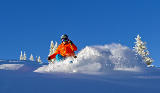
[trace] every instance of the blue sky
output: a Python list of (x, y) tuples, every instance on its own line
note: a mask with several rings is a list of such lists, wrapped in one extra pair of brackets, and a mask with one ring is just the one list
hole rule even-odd
[(160, 32), (160, 14), (159, 10), (160, 10), (159, 2), (151, 0), (150, 1), (146, 0), (132, 0), (134, 1), (128, 0), (66, 0), (36, 1), (30, 0), (26, 1), (22, 0), (18, 1), (14, 1), (0, 0), (0, 45), (1, 43), (0, 50), (0, 59), (17, 59), (20, 54), (20, 50), (25, 50), (29, 57), (31, 52), (34, 55), (41, 56), (44, 61), (47, 57), (49, 51), (50, 41), (52, 40), (60, 42), (60, 36), (65, 33), (69, 35), (70, 38), (78, 47), (80, 51), (83, 48), (87, 45), (101, 45), (113, 43), (120, 43), (127, 46), (131, 48), (134, 46), (134, 39), (139, 33), (143, 40), (147, 42), (147, 46), (150, 52), (151, 52), (150, 56), (155, 60), (154, 64), (159, 65), (159, 58), (160, 60), (159, 54), (160, 40), (159, 36)]

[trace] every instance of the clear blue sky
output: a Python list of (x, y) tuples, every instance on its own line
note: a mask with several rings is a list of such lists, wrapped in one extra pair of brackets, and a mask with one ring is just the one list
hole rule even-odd
[(36, 0), (38, 1), (30, 0), (25, 0), (27, 1), (21, 0), (18, 1), (14, 0), (10, 1), (6, 0), (1, 0), (0, 3), (0, 59), (17, 59), (20, 54), (20, 50), (25, 50), (29, 57), (31, 52), (34, 55), (41, 56), (44, 60), (47, 56), (49, 51), (50, 41), (52, 40), (60, 42), (60, 36), (65, 33), (69, 35), (71, 40), (78, 46), (79, 50), (83, 49), (87, 45), (100, 45), (114, 43), (120, 43), (127, 46), (131, 48), (134, 46), (134, 39), (138, 33), (144, 39), (142, 40), (147, 42), (147, 47), (151, 53), (151, 57), (155, 60), (156, 65), (160, 64), (160, 58), (159, 54), (160, 42), (159, 44), (160, 38), (159, 39), (160, 31), (160, 2), (151, 0), (150, 1), (146, 0), (53, 0), (49, 1), (43, 0), (45, 1)]

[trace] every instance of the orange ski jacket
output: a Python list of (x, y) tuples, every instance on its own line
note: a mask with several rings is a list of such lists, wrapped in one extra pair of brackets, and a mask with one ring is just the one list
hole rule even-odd
[(77, 51), (77, 47), (72, 43), (73, 44), (69, 43), (65, 44), (61, 43), (56, 50), (55, 53), (50, 56), (51, 59), (55, 58), (57, 54), (59, 54), (63, 56), (64, 57), (75, 56), (74, 50), (75, 51)]

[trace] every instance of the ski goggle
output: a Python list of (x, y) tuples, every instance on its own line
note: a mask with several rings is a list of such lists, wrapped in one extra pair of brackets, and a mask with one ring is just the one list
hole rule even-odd
[(64, 38), (60, 39), (64, 42), (69, 40), (65, 38), (63, 39)]

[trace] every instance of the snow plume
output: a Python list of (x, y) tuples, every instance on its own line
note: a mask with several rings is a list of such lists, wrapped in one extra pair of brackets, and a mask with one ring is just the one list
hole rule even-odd
[[(111, 45), (97, 46), (87, 46), (79, 52), (76, 59), (72, 58), (67, 58), (67, 59), (63, 61), (58, 63), (50, 64), (47, 66), (40, 67), (40, 68), (35, 71), (36, 72), (61, 72), (78, 73), (82, 73), (95, 74), (104, 73), (108, 73), (112, 71), (122, 70), (123, 71), (130, 71), (137, 72), (142, 70), (145, 66), (145, 65), (141, 58), (134, 54), (136, 53), (127, 47), (120, 44), (109, 44)], [(70, 60), (73, 60), (73, 63), (70, 63)]]

